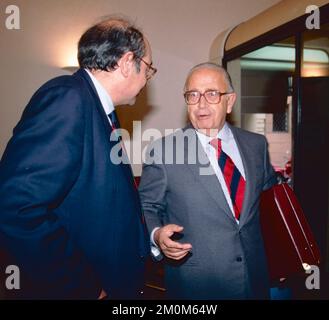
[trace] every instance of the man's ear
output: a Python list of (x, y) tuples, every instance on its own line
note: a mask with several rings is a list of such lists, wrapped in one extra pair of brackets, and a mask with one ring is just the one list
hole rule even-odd
[(231, 113), (235, 102), (236, 100), (236, 93), (230, 93), (226, 95), (227, 99), (227, 114)]
[(122, 75), (126, 78), (128, 77), (133, 70), (135, 63), (134, 58), (134, 54), (130, 51), (128, 52), (126, 52), (119, 60), (117, 64), (118, 64), (120, 70)]

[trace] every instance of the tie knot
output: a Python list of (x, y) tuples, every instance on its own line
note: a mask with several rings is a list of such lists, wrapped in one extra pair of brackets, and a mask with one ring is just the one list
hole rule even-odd
[(212, 139), (210, 142), (209, 142), (212, 147), (214, 147), (214, 148), (216, 151), (217, 160), (219, 157), (219, 155), (221, 151), (221, 139), (217, 138)]
[(217, 138), (212, 139), (209, 143), (211, 144), (209, 145), (211, 145), (217, 150), (221, 150), (221, 139)]

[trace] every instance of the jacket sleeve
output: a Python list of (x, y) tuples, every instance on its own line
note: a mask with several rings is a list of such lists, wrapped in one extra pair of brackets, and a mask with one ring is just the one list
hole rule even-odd
[(23, 266), (24, 272), (28, 274), (32, 282), (37, 279), (43, 281), (46, 288), (49, 283), (54, 284), (66, 275), (59, 273), (69, 269), (67, 256), (70, 254), (69, 241), (66, 230), (59, 222), (54, 210), (63, 200), (72, 187), (79, 173), (83, 148), (84, 123), (81, 98), (77, 90), (68, 86), (48, 86), (39, 90), (31, 99), (14, 131), (13, 136), (8, 144), (0, 164), (0, 232), (4, 237), (4, 247), (16, 260), (19, 267)]
[[(155, 228), (163, 226), (164, 216), (166, 213), (166, 200), (167, 178), (165, 166), (162, 164), (160, 149), (151, 144), (146, 153), (145, 161), (143, 165), (143, 169), (139, 189), (140, 197), (148, 231), (150, 235)], [(161, 254), (152, 248), (151, 252), (156, 260), (161, 260), (162, 256)], [(151, 238), (150, 243), (151, 245)]]
[(270, 188), (277, 183), (276, 176), (273, 168), (270, 162), (270, 159), (268, 149), (268, 144), (266, 139), (264, 136), (264, 175), (263, 190), (266, 190)]

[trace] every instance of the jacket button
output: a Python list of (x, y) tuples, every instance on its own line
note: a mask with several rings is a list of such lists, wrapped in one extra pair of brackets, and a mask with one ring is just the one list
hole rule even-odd
[(242, 260), (242, 256), (241, 258), (240, 256), (236, 258), (237, 263), (238, 262), (241, 262)]

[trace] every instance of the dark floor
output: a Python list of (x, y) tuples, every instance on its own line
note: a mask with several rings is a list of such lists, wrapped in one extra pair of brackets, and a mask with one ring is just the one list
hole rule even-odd
[(163, 264), (160, 262), (154, 262), (150, 257), (147, 261), (146, 266), (146, 284), (144, 294), (144, 298), (148, 300), (162, 300), (166, 298), (165, 295), (164, 275), (164, 271)]

